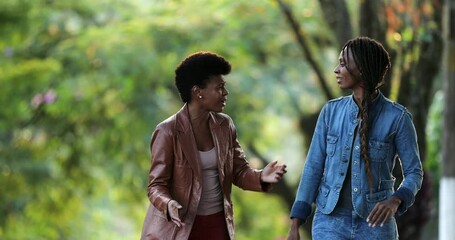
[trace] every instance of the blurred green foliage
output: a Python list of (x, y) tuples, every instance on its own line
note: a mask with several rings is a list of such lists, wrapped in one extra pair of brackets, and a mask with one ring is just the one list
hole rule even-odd
[[(147, 174), (149, 166), (149, 139), (155, 125), (179, 109), (182, 105), (173, 86), (173, 71), (178, 62), (193, 51), (210, 50), (224, 55), (235, 67), (227, 82), (231, 93), (226, 111), (237, 123), (242, 143), (254, 142), (266, 153), (286, 161), (300, 160), (299, 149), (290, 149), (301, 146), (292, 119), (293, 110), (287, 105), (289, 91), (297, 95), (304, 89), (317, 89), (303, 73), (308, 69), (303, 62), (279, 12), (272, 2), (256, 1), (99, 1), (5, 0), (0, 3), (0, 84), (0, 155), (0, 239), (138, 239), (148, 203), (146, 195)], [(288, 211), (278, 196), (242, 192), (238, 189), (234, 195), (238, 239), (270, 239), (286, 235)], [(277, 87), (288, 80), (294, 85), (290, 91)], [(316, 92), (310, 96), (301, 94), (302, 101), (313, 98), (321, 99)], [(290, 147), (282, 149), (276, 144), (286, 140)], [(312, 25), (317, 24), (311, 16), (305, 16)]]
[(432, 105), (429, 110), (428, 122), (426, 130), (427, 138), (427, 154), (425, 164), (425, 168), (430, 172), (432, 179), (434, 179), (433, 183), (434, 195), (436, 200), (434, 201), (436, 205), (438, 202), (439, 196), (438, 192), (439, 188), (439, 181), (437, 181), (440, 177), (440, 169), (442, 158), (441, 151), (442, 145), (441, 141), (442, 137), (442, 125), (444, 101), (444, 97), (441, 90), (435, 94)]
[[(194, 51), (211, 50), (224, 56), (233, 64), (233, 71), (227, 78), (230, 93), (226, 111), (235, 121), (242, 146), (253, 144), (269, 158), (278, 158), (289, 166), (286, 182), (296, 187), (303, 162), (304, 149), (296, 118), (299, 112), (315, 112), (325, 100), (318, 87), (310, 68), (304, 61), (291, 33), (274, 1), (184, 0), (135, 0), (131, 1), (109, 0), (92, 1), (88, 0), (1, 0), (0, 8), (0, 239), (138, 239), (148, 204), (146, 189), (150, 157), (149, 148), (150, 135), (158, 123), (178, 110), (182, 105), (174, 87), (173, 78), (175, 66), (186, 56)], [(287, 234), (289, 210), (278, 195), (244, 192), (236, 188), (234, 192), (235, 218), (237, 239), (279, 239)], [(320, 45), (331, 41), (331, 34), (320, 18), (317, 1), (291, 1), (297, 17), (311, 38)], [(328, 76), (336, 63), (339, 49), (323, 46), (315, 58), (325, 64), (324, 69)], [(304, 109), (295, 109), (291, 99), (296, 99)], [(262, 167), (258, 161), (251, 157), (251, 164), (256, 167)]]

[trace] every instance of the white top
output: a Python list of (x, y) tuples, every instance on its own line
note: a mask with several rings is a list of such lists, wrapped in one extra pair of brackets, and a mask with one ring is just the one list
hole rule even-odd
[(199, 151), (200, 162), (202, 177), (202, 194), (197, 211), (197, 215), (209, 215), (217, 213), (223, 210), (223, 195), (220, 183), (218, 171), (216, 150), (215, 147), (208, 151)]

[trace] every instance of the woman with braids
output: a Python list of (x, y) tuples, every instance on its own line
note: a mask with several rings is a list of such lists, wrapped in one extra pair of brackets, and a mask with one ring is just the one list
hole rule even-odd
[[(329, 101), (323, 108), (320, 113), (290, 216), (292, 221), (287, 239), (299, 239), (299, 226), (306, 222), (312, 211), (312, 203), (316, 205), (312, 228), (313, 239), (379, 239), (384, 240), (399, 239), (394, 215), (401, 215), (413, 204), (415, 197), (421, 186), (423, 175), (415, 130), (410, 113), (402, 106), (386, 98), (378, 88), (383, 84), (384, 77), (391, 65), (388, 53), (380, 43), (368, 37), (358, 37), (347, 42), (339, 55), (339, 63), (334, 70), (339, 88), (353, 90), (351, 95)], [(398, 158), (400, 158), (404, 180), (396, 191), (394, 190), (395, 177), (391, 174)]]
[(151, 203), (144, 222), (141, 239), (148, 240), (192, 239), (199, 240), (209, 239), (218, 240), (234, 239), (233, 207), (231, 197), (231, 187), (235, 185), (245, 190), (260, 191), (269, 191), (272, 184), (278, 182), (286, 172), (286, 166), (273, 161), (260, 170), (251, 168), (239, 143), (235, 126), (231, 118), (222, 112), (226, 104), (228, 94), (225, 77), (231, 70), (231, 64), (221, 56), (211, 52), (196, 52), (183, 60), (175, 69), (175, 83), (184, 104), (179, 111), (156, 126), (151, 139), (151, 167), (149, 173), (148, 196)]

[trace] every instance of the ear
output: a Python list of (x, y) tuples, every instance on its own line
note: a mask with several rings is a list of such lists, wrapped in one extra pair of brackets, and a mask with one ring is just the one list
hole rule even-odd
[(192, 91), (192, 95), (195, 96), (201, 95), (200, 94), (201, 90), (200, 87), (199, 87), (196, 85), (194, 85), (191, 90)]

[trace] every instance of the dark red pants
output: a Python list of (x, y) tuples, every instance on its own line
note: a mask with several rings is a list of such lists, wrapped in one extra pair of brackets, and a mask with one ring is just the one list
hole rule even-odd
[(224, 211), (218, 213), (210, 215), (204, 216), (200, 215), (196, 215), (196, 217), (188, 240), (228, 240), (230, 239), (225, 220)]

